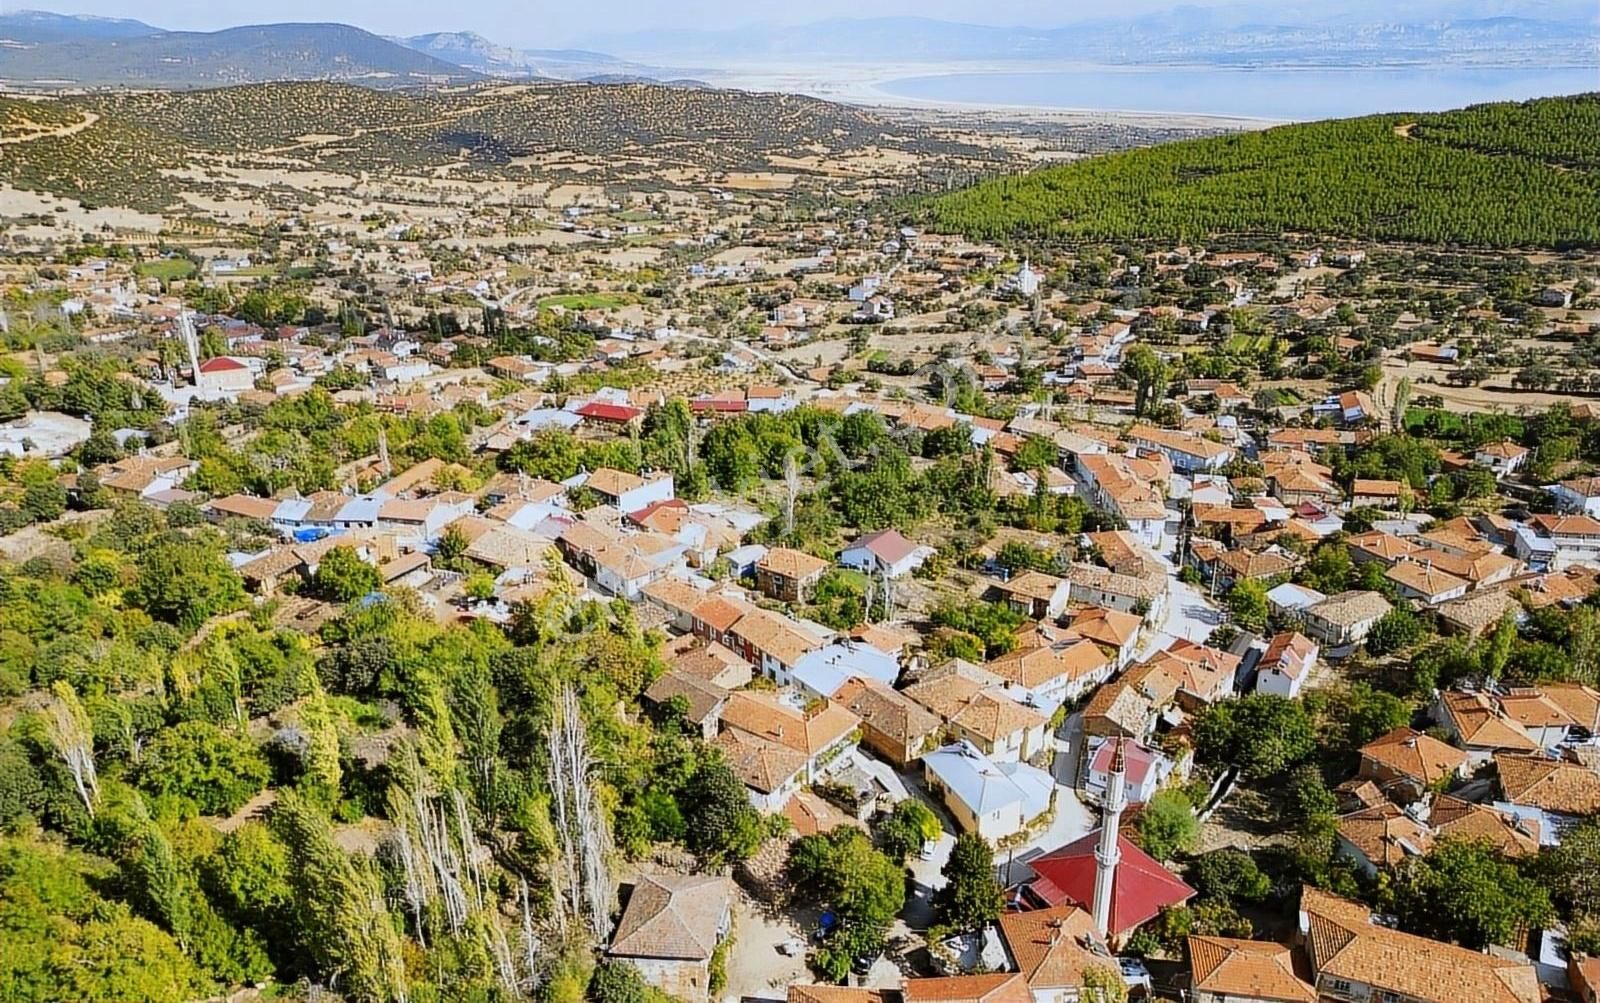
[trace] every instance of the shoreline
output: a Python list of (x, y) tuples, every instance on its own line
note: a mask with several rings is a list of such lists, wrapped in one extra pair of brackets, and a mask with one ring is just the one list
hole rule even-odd
[(1424, 70), (1564, 72), (1595, 69), (1591, 66), (1538, 66), (1490, 63), (1441, 66), (1426, 63), (1402, 62), (1361, 65), (1254, 64), (1227, 67), (1208, 63), (1143, 64), (1130, 66), (1110, 66), (1081, 62), (1039, 64), (1008, 62), (930, 62), (926, 63), (842, 64), (821, 68), (813, 65), (783, 64), (757, 66), (737, 64), (709, 72), (709, 81), (715, 86), (801, 95), (838, 103), (902, 113), (917, 112), (1001, 117), (1014, 121), (1122, 122), (1135, 125), (1211, 129), (1255, 130), (1294, 122), (1300, 119), (1212, 112), (926, 98), (896, 93), (885, 88), (896, 81), (967, 76), (1037, 76), (1090, 71), (1112, 74), (1167, 73), (1195, 70), (1236, 72), (1242, 75), (1258, 72), (1347, 72)]
[(1014, 63), (922, 63), (835, 66), (825, 75), (810, 66), (729, 67), (710, 75), (713, 86), (800, 95), (843, 104), (898, 113), (917, 112), (965, 116), (1001, 117), (1014, 121), (1055, 122), (1115, 122), (1146, 126), (1206, 129), (1259, 129), (1288, 122), (1284, 119), (1212, 113), (995, 102), (972, 102), (912, 97), (885, 90), (882, 86), (897, 80), (922, 77), (1025, 72), (1052, 73), (1104, 68), (1091, 64), (1052, 65), (1048, 68), (1018, 70)]

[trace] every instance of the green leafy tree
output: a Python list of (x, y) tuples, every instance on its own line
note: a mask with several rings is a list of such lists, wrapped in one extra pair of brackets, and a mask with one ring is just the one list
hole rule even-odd
[(51, 1003), (62, 1000), (114, 1000), (147, 1003), (201, 998), (215, 989), (166, 932), (145, 919), (134, 916), (124, 903), (104, 898), (96, 889), (109, 887), (114, 877), (105, 861), (31, 836), (0, 836), (0, 986), (8, 1003)]
[(595, 966), (591, 974), (585, 997), (591, 1003), (655, 1003), (666, 996), (648, 984), (637, 967), (624, 961), (605, 959)]
[(134, 867), (140, 892), (152, 916), (171, 932), (181, 949), (187, 951), (192, 920), (189, 893), (170, 842), (157, 826), (150, 825), (134, 861)]
[(1253, 631), (1259, 632), (1265, 629), (1270, 611), (1265, 587), (1261, 582), (1245, 578), (1235, 583), (1228, 593), (1227, 604), (1232, 621), (1241, 627)]
[(213, 617), (238, 608), (245, 600), (242, 580), (217, 549), (197, 540), (184, 540), (157, 544), (139, 555), (136, 579), (126, 594), (130, 601), (155, 617), (191, 632)]
[(1313, 723), (1303, 703), (1271, 694), (1253, 693), (1242, 697), (1213, 704), (1196, 717), (1194, 731), (1197, 755), (1201, 761), (1221, 766), (1236, 766), (1249, 776), (1262, 779), (1275, 776), (1307, 759), (1317, 747)]
[(386, 906), (378, 876), (369, 863), (354, 860), (334, 842), (329, 821), (310, 803), (292, 791), (284, 791), (273, 814), (273, 827), (290, 851), (296, 922), (303, 932), (303, 939), (323, 976), (339, 973), (347, 995), (364, 1003), (390, 1003), (407, 999), (407, 978), (397, 928)]
[(1544, 850), (1531, 871), (1549, 894), (1573, 930), (1581, 929), (1590, 948), (1574, 944), (1575, 948), (1600, 954), (1600, 816), (1591, 816), (1564, 832), (1558, 846)]
[(468, 565), (465, 555), (470, 543), (460, 525), (452, 524), (444, 529), (437, 542), (433, 561), (435, 565), (446, 570), (463, 571)]
[(1366, 651), (1371, 655), (1382, 656), (1403, 650), (1421, 640), (1425, 632), (1424, 626), (1415, 613), (1405, 607), (1396, 607), (1376, 622), (1372, 627), (1365, 640)]
[(1138, 824), (1134, 835), (1141, 848), (1158, 860), (1170, 860), (1180, 854), (1189, 852), (1198, 844), (1200, 826), (1188, 797), (1181, 790), (1171, 788), (1156, 792), (1138, 816)]
[(1170, 371), (1167, 365), (1154, 350), (1143, 344), (1136, 344), (1125, 353), (1118, 371), (1121, 376), (1133, 382), (1135, 391), (1134, 413), (1139, 418), (1149, 414), (1164, 395), (1170, 376)]
[(1493, 944), (1514, 944), (1519, 930), (1545, 924), (1555, 916), (1547, 890), (1520, 873), (1515, 865), (1504, 859), (1487, 843), (1445, 838), (1436, 844), (1426, 856), (1412, 859), (1400, 870), (1392, 886), (1396, 913), (1404, 930), (1478, 950)]
[(841, 978), (854, 958), (881, 951), (889, 926), (905, 904), (905, 876), (903, 867), (875, 848), (866, 834), (853, 827), (841, 826), (828, 833), (803, 837), (793, 845), (788, 869), (796, 885), (818, 901), (828, 906), (838, 918), (838, 927), (818, 951), (815, 960), (820, 970), (833, 977)]
[(879, 821), (874, 833), (879, 848), (892, 859), (905, 862), (927, 842), (937, 838), (942, 830), (937, 814), (919, 800), (907, 799), (897, 803), (892, 810)]
[(1272, 891), (1272, 881), (1259, 867), (1252, 856), (1243, 850), (1230, 847), (1212, 851), (1196, 857), (1190, 864), (1186, 876), (1190, 884), (1204, 897), (1227, 901), (1260, 902)]
[(718, 752), (703, 758), (686, 786), (680, 805), (686, 822), (690, 848), (702, 856), (719, 861), (736, 861), (748, 858), (759, 846), (766, 832), (759, 812), (751, 805), (743, 783)]
[(986, 840), (974, 833), (960, 833), (957, 838), (942, 872), (947, 884), (937, 895), (936, 906), (942, 922), (958, 930), (971, 931), (997, 919), (1004, 906), (1004, 895), (996, 876), (992, 849)]
[(24, 491), (21, 508), (37, 522), (50, 522), (60, 517), (67, 510), (67, 490), (58, 482), (52, 479), (29, 484)]
[(331, 602), (348, 603), (381, 589), (382, 579), (377, 569), (362, 559), (353, 546), (341, 545), (332, 548), (324, 554), (319, 563), (313, 581), (314, 590), (320, 596)]
[(266, 785), (270, 772), (265, 760), (250, 739), (223, 730), (214, 724), (203, 721), (187, 721), (160, 732), (147, 747), (139, 765), (138, 774), (141, 785), (157, 794), (172, 795), (192, 800), (203, 813), (230, 815)]

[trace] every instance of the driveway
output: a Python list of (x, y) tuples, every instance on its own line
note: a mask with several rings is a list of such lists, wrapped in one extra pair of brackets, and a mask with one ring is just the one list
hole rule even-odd
[(909, 888), (905, 907), (901, 915), (906, 928), (921, 933), (934, 922), (933, 897), (946, 884), (942, 872), (955, 842), (954, 834), (946, 830), (937, 840), (932, 854), (925, 860), (920, 855), (913, 856), (908, 865), (912, 875), (912, 882)]
[[(812, 981), (806, 965), (807, 932), (815, 926), (815, 912), (796, 911), (792, 914), (767, 912), (743, 894), (736, 896), (734, 924), (735, 940), (727, 961), (727, 982), (722, 994), (722, 999), (735, 1001), (746, 998), (783, 1000), (791, 983)], [(803, 948), (794, 956), (787, 956), (777, 948), (788, 941), (799, 941)]]

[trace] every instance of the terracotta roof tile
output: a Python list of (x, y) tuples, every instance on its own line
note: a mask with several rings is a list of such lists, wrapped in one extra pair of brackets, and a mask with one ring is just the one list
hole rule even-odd
[(1318, 996), (1315, 988), (1305, 981), (1297, 968), (1293, 951), (1285, 945), (1272, 942), (1245, 940), (1233, 938), (1190, 936), (1187, 941), (1192, 991), (1216, 994), (1226, 999), (1246, 999), (1266, 1003), (1316, 1003)]
[(1312, 964), (1319, 976), (1342, 978), (1430, 1003), (1539, 1003), (1542, 996), (1534, 966), (1483, 954), (1372, 924), (1366, 907), (1307, 886), (1302, 891), (1301, 905)]

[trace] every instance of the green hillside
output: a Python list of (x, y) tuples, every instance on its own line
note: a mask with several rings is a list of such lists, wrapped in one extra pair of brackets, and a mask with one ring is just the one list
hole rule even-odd
[(985, 238), (1129, 239), (1194, 240), (1213, 234), (1303, 232), (1357, 238), (1449, 242), (1488, 246), (1600, 246), (1600, 93), (1511, 104), (1490, 104), (1439, 114), (1378, 116), (1303, 124), (1129, 151), (988, 182), (930, 200), (925, 209), (930, 226)]

